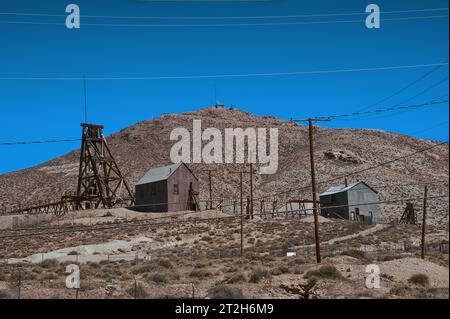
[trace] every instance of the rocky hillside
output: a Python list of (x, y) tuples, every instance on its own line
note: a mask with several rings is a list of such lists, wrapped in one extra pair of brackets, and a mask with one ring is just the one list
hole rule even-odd
[[(177, 127), (192, 128), (192, 120), (197, 119), (202, 120), (202, 128), (215, 127), (222, 131), (228, 127), (277, 127), (279, 131), (279, 171), (273, 175), (255, 175), (255, 198), (266, 197), (267, 203), (276, 197), (280, 202), (287, 198), (310, 198), (309, 181), (310, 177), (309, 168), (308, 137), (306, 127), (271, 117), (259, 117), (236, 109), (206, 108), (197, 111), (179, 114), (166, 114), (154, 119), (141, 122), (108, 137), (108, 142), (121, 169), (132, 186), (152, 167), (170, 164), (170, 149), (175, 142), (169, 140), (170, 131)], [(323, 191), (332, 186), (344, 182), (343, 178), (332, 182), (320, 183), (334, 177), (365, 169), (387, 161), (434, 145), (436, 141), (422, 140), (396, 134), (373, 130), (349, 129), (328, 129), (317, 127), (315, 131), (317, 180), (319, 191)], [(428, 184), (430, 196), (448, 193), (449, 163), (449, 145), (443, 145), (405, 159), (348, 177), (349, 181), (363, 180), (380, 192), (381, 200), (417, 197), (422, 196), (424, 184)], [(32, 205), (58, 198), (65, 192), (75, 190), (77, 178), (79, 150), (75, 151), (35, 167), (12, 173), (0, 175), (0, 205), (9, 210), (16, 207)], [(215, 198), (238, 196), (239, 176), (232, 171), (244, 169), (243, 165), (219, 164), (210, 165), (200, 164), (189, 165), (201, 181), (201, 198), (207, 199), (207, 169), (213, 169), (213, 190)], [(431, 222), (448, 229), (448, 198), (430, 200), (429, 205)], [(385, 221), (401, 216), (406, 203), (381, 204), (382, 217)], [(421, 202), (416, 200), (415, 208), (421, 211)], [(254, 209), (259, 209), (261, 203), (258, 199)], [(248, 175), (246, 185), (248, 188)]]

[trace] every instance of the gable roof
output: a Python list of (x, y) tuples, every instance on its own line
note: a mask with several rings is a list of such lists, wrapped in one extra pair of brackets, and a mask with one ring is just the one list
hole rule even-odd
[(151, 169), (138, 181), (136, 185), (139, 185), (151, 183), (159, 181), (167, 180), (181, 165), (186, 165), (183, 163), (175, 163), (177, 164), (172, 164), (167, 166), (159, 167)]
[(364, 182), (360, 181), (356, 182), (354, 182), (348, 185), (349, 186), (342, 185), (334, 186), (330, 188), (324, 192), (318, 195), (321, 196), (325, 196), (340, 193), (345, 192), (360, 184), (363, 184), (374, 192), (377, 193), (379, 193), (377, 191)]

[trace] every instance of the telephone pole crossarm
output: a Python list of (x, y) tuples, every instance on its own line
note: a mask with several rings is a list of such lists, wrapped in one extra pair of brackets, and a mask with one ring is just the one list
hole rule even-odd
[(313, 130), (313, 122), (320, 122), (331, 121), (331, 118), (310, 118), (306, 119), (292, 119), (291, 122), (308, 122), (309, 140), (310, 157), (311, 177), (312, 195), (313, 207), (314, 221), (314, 225), (316, 256), (317, 263), (321, 263), (320, 240), (319, 231), (319, 227), (317, 197), (316, 183), (315, 170), (314, 153)]

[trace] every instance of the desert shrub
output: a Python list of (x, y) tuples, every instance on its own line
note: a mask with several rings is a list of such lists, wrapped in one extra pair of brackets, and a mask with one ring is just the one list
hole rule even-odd
[(226, 282), (231, 284), (238, 283), (243, 283), (247, 281), (245, 276), (242, 274), (235, 274), (225, 280)]
[(59, 266), (59, 262), (55, 259), (46, 259), (39, 263), (39, 265), (43, 268), (50, 268)]
[(136, 266), (132, 271), (136, 274), (152, 272), (163, 269), (170, 269), (173, 267), (170, 261), (166, 259), (154, 259), (143, 264)]
[(404, 285), (395, 285), (394, 287), (390, 289), (390, 295), (400, 296), (404, 296), (408, 293), (409, 289), (410, 288)]
[(1, 272), (0, 273), (0, 281), (6, 281), (8, 277), (7, 276), (5, 273)]
[(0, 289), (0, 299), (11, 299), (12, 297), (13, 296), (9, 294), (6, 290), (2, 289)]
[(286, 266), (281, 266), (277, 268), (279, 269), (278, 270), (283, 274), (289, 273), (289, 268)]
[(306, 263), (306, 260), (303, 258), (296, 258), (293, 260), (289, 261), (289, 265), (301, 265)]
[(402, 258), (401, 256), (391, 255), (393, 254), (389, 254), (385, 255), (382, 255), (377, 257), (377, 260), (380, 261), (389, 261)]
[(31, 269), (31, 271), (37, 274), (41, 274), (43, 271), (43, 269), (39, 267), (35, 267)]
[(425, 286), (429, 285), (429, 279), (427, 275), (423, 274), (413, 274), (408, 280), (409, 283), (417, 285)]
[(91, 268), (96, 269), (100, 267), (100, 264), (99, 263), (91, 262), (87, 262), (87, 266), (89, 266)]
[(42, 277), (42, 279), (47, 280), (53, 280), (58, 278), (58, 275), (52, 272), (47, 272), (49, 273), (45, 273)]
[(201, 237), (200, 241), (201, 239), (201, 241), (212, 242), (212, 238), (211, 237), (206, 235), (206, 236)]
[(351, 250), (347, 250), (341, 253), (341, 255), (346, 256), (348, 256), (363, 260), (367, 260), (368, 259), (366, 253), (362, 251), (354, 249), (349, 249)]
[(303, 270), (301, 268), (297, 267), (294, 267), (290, 269), (290, 273), (297, 274), (295, 275), (303, 274)]
[(148, 297), (148, 294), (144, 286), (138, 283), (139, 284), (135, 285), (134, 284), (126, 290), (129, 295), (133, 297), (136, 295), (136, 298), (141, 299)]
[(249, 282), (254, 283), (258, 283), (263, 278), (268, 278), (272, 275), (270, 273), (267, 269), (261, 268), (254, 268), (250, 275)]
[(81, 281), (80, 282), (80, 291), (85, 291), (93, 289), (93, 288), (89, 282), (83, 280)]
[(325, 265), (315, 270), (311, 270), (306, 273), (306, 278), (313, 278), (311, 277), (326, 279), (338, 279), (342, 278), (342, 274), (333, 266), (329, 265)]
[(207, 271), (203, 269), (194, 269), (190, 274), (191, 278), (192, 277), (202, 278), (210, 276), (211, 274)]
[(241, 289), (237, 287), (228, 286), (228, 285), (221, 284), (210, 288), (208, 291), (209, 296), (213, 299), (243, 299), (244, 297)]
[(271, 273), (273, 276), (278, 276), (282, 274), (281, 270), (278, 268), (274, 269), (271, 271)]
[[(23, 280), (35, 280), (38, 278), (36, 273), (31, 272), (27, 271), (26, 272), (22, 270), (20, 274), (20, 279)], [(10, 280), (14, 282), (18, 282), (19, 278), (19, 273), (17, 272), (11, 273)]]
[(72, 251), (67, 254), (68, 255), (79, 255), (77, 251)]
[(168, 279), (166, 275), (162, 273), (156, 273), (147, 277), (147, 280), (149, 280), (155, 283), (160, 284), (164, 284), (168, 282)]
[(419, 288), (415, 293), (415, 297), (421, 299), (434, 299), (441, 298), (439, 295), (440, 289), (434, 288)]
[(171, 262), (167, 259), (157, 259), (153, 260), (154, 263), (159, 266), (163, 268), (169, 269), (173, 267), (172, 266)]

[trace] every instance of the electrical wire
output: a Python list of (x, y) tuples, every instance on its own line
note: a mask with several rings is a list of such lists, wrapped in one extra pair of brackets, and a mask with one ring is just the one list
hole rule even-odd
[[(242, 27), (265, 26), (284, 26), (307, 25), (325, 25), (334, 24), (357, 23), (364, 23), (366, 20), (336, 20), (332, 21), (320, 21), (298, 22), (278, 22), (256, 23), (245, 23), (201, 24), (125, 24), (103, 23), (83, 23), (82, 27), (99, 27), (122, 28), (190, 28), (205, 27), (209, 28), (220, 27)], [(423, 16), (390, 18), (384, 18), (383, 21), (403, 21), (435, 19), (449, 18), (448, 14), (444, 15)], [(0, 24), (32, 25), (54, 25), (64, 27), (66, 26), (62, 23), (54, 22), (42, 22), (20, 21), (13, 21), (1, 20)]]
[[(82, 18), (97, 19), (135, 19), (142, 20), (140, 19), (171, 20), (198, 20), (202, 19), (209, 20), (244, 19), (283, 19), (315, 17), (345, 16), (358, 15), (366, 15), (369, 13), (363, 12), (346, 12), (341, 13), (323, 13), (309, 14), (287, 15), (277, 15), (255, 16), (125, 16), (103, 15), (81, 15)], [(416, 13), (421, 12), (449, 11), (449, 7), (443, 7), (439, 8), (415, 9), (408, 10), (386, 11), (380, 12), (383, 14)], [(0, 15), (21, 16), (55, 17), (66, 17), (67, 14), (34, 13), (16, 12), (0, 12)]]
[(360, 68), (313, 70), (309, 71), (276, 72), (268, 73), (225, 74), (207, 75), (194, 75), (162, 76), (146, 76), (124, 77), (77, 77), (79, 76), (71, 77), (32, 77), (28, 76), (24, 77), (9, 77), (1, 76), (0, 80), (6, 80), (10, 81), (17, 80), (30, 80), (37, 81), (35, 80), (56, 81), (95, 81), (118, 80), (168, 80), (191, 79), (225, 78), (256, 77), (281, 76), (306, 75), (323, 74), (346, 73), (374, 71), (397, 70), (418, 68), (433, 67), (443, 65), (447, 65), (450, 63), (446, 62), (444, 63), (430, 63), (426, 64), (404, 65), (373, 67)]

